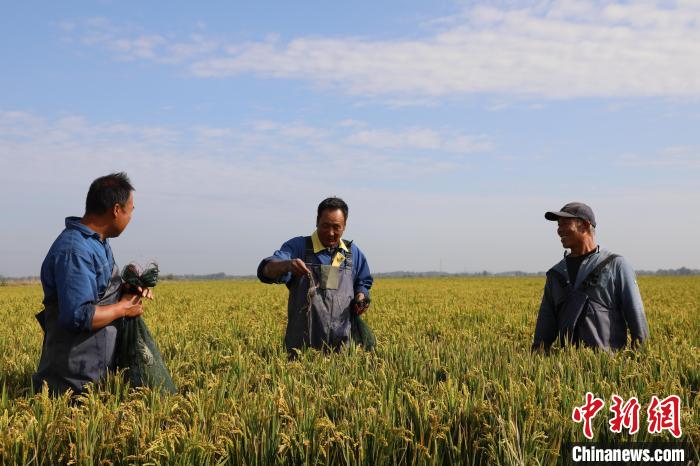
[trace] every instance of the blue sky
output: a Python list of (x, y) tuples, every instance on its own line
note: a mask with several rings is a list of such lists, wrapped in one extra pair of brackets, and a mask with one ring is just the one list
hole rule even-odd
[(578, 2), (446, 1), (356, 2), (342, 6), (325, 2), (17, 2), (6, 5), (0, 18), (0, 208), (4, 214), (0, 234), (0, 275), (37, 275), (44, 255), (68, 215), (81, 215), (87, 188), (94, 177), (113, 171), (127, 171), (137, 188), (135, 219), (113, 245), (119, 263), (157, 259), (166, 272), (252, 274), (259, 260), (288, 238), (313, 231), (316, 204), (327, 195), (340, 195), (351, 205), (347, 233), (366, 253), (374, 271), (415, 270), (476, 271), (547, 270), (562, 254), (554, 227), (542, 214), (573, 200), (588, 202), (597, 213), (599, 244), (626, 256), (637, 269), (700, 267), (698, 204), (700, 161), (700, 5), (695, 1)]

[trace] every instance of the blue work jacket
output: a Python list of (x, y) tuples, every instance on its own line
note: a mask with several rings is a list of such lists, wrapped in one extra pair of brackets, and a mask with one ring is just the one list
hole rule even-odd
[[(277, 280), (273, 280), (263, 275), (262, 271), (267, 263), (272, 260), (283, 260), (300, 259), (305, 260), (305, 236), (299, 236), (286, 241), (273, 255), (262, 260), (257, 269), (257, 276), (264, 283), (280, 283), (289, 284), (292, 278), (292, 273), (282, 274)], [(352, 241), (349, 247), (353, 257), (352, 270), (355, 294), (363, 292), (368, 298), (373, 281), (366, 257)], [(337, 261), (336, 256), (349, 248), (342, 238), (337, 250), (329, 250), (321, 244), (315, 231), (312, 235), (315, 258), (319, 264), (329, 265)], [(339, 264), (334, 265), (342, 265), (342, 260)]]
[(41, 268), (41, 281), (44, 293), (44, 305), (57, 303), (59, 312), (58, 321), (63, 328), (77, 332), (90, 332), (96, 304), (109, 285), (114, 265), (114, 257), (107, 239), (101, 240), (99, 234), (82, 224), (80, 217), (66, 217), (65, 228), (51, 246)]
[[(641, 297), (633, 269), (623, 257), (618, 256), (603, 268), (595, 286), (585, 291), (590, 300), (579, 325), (585, 341), (593, 341), (596, 347), (607, 349), (619, 349), (626, 346), (628, 328), (633, 342), (642, 342), (648, 338), (649, 331)], [(565, 277), (568, 277), (565, 257), (548, 272), (542, 300), (537, 319), (534, 337), (533, 348), (541, 346), (548, 348), (558, 337), (558, 313), (568, 294), (568, 290), (563, 285), (551, 272), (556, 271)], [(582, 261), (573, 289), (578, 289), (597, 265), (612, 254), (608, 251), (600, 248)]]

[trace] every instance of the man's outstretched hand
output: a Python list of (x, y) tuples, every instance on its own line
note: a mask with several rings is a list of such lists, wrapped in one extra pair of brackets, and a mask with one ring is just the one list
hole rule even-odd
[(288, 268), (288, 272), (290, 272), (296, 277), (307, 275), (311, 273), (302, 259), (297, 258), (289, 261)]

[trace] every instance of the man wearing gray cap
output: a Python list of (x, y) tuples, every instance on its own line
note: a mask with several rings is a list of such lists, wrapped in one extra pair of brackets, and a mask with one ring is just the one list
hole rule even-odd
[(596, 219), (589, 205), (577, 202), (567, 204), (558, 211), (545, 212), (545, 219), (558, 222), (557, 232), (563, 247), (571, 251), (548, 271), (542, 300), (537, 320), (532, 348), (548, 350), (558, 337), (561, 344), (584, 345), (588, 347), (608, 349), (621, 349), (627, 345), (627, 328), (631, 333), (632, 347), (648, 339), (648, 326), (634, 272), (630, 265), (620, 256), (600, 248), (596, 243), (595, 236)]

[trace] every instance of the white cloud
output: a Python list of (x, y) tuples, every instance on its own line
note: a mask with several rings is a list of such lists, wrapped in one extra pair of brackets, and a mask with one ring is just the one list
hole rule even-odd
[(63, 31), (69, 33), (73, 31), (76, 27), (76, 23), (69, 21), (61, 21), (56, 24), (58, 28), (59, 28)]
[[(137, 211), (126, 233), (112, 243), (119, 262), (157, 258), (165, 271), (179, 273), (253, 273), (258, 262), (291, 236), (311, 233), (315, 216), (314, 209), (320, 199), (337, 193), (352, 205), (348, 235), (366, 251), (374, 271), (436, 269), (442, 257), (445, 270), (543, 270), (561, 257), (552, 225), (542, 219), (542, 213), (565, 202), (572, 189), (569, 183), (547, 190), (546, 196), (536, 189), (515, 193), (494, 181), (492, 190), (468, 190), (459, 186), (488, 173), (473, 173), (467, 164), (480, 158), (453, 156), (445, 146), (472, 143), (472, 136), (445, 129), (423, 128), (372, 128), (370, 124), (340, 126), (334, 120), (321, 128), (303, 122), (258, 121), (236, 127), (197, 126), (190, 128), (139, 126), (122, 122), (96, 122), (76, 114), (49, 118), (22, 111), (0, 111), (1, 209), (10, 222), (0, 232), (1, 274), (36, 275), (49, 244), (60, 230), (64, 216), (80, 214), (88, 184), (93, 178), (112, 171), (126, 170), (137, 188)], [(688, 213), (698, 202), (697, 190), (638, 188), (632, 190), (615, 185), (599, 189), (589, 186), (583, 198), (596, 208), (602, 244), (626, 255), (641, 268), (697, 266), (700, 256), (693, 246), (699, 227)], [(657, 158), (697, 160), (697, 147), (675, 145), (659, 152)], [(461, 179), (443, 192), (425, 181), (442, 182), (457, 175)], [(650, 216), (658, 220), (629, 236), (629, 227)], [(388, 136), (393, 145), (382, 147), (376, 136)], [(670, 247), (648, 249), (661, 237)], [(364, 131), (366, 137), (351, 144), (347, 139)], [(514, 227), (521, 241), (513, 243)], [(472, 245), (455, 249), (454, 244)]]
[(359, 128), (366, 127), (367, 123), (363, 121), (351, 119), (345, 119), (338, 122), (338, 126), (343, 127), (354, 127)]
[(425, 128), (413, 128), (402, 131), (376, 130), (369, 129), (358, 131), (350, 135), (346, 140), (349, 144), (365, 146), (380, 149), (411, 149), (452, 152), (457, 153), (487, 152), (492, 148), (492, 144), (487, 138), (480, 136), (452, 135)]
[(665, 157), (674, 158), (686, 158), (695, 159), (700, 161), (700, 146), (677, 145), (673, 146), (670, 146), (661, 151), (661, 155)]
[[(236, 127), (194, 126), (190, 128), (139, 126), (122, 122), (96, 122), (79, 115), (44, 117), (28, 112), (0, 111), (0, 185), (5, 196), (0, 196), (0, 208), (19, 226), (0, 230), (0, 249), (5, 274), (34, 275), (47, 246), (56, 234), (65, 215), (80, 214), (87, 184), (96, 177), (114, 171), (128, 171), (137, 189), (137, 215), (124, 239), (119, 238), (117, 253), (121, 261), (160, 258), (167, 271), (205, 273), (222, 270), (235, 273), (251, 273), (260, 258), (270, 253), (287, 235), (308, 233), (313, 229), (314, 207), (323, 196), (339, 194), (351, 201), (361, 198), (354, 192), (392, 183), (408, 182), (411, 186), (467, 166), (447, 154), (414, 155), (410, 144), (400, 151), (345, 143), (347, 137), (360, 129), (356, 125), (340, 126), (333, 120), (322, 128), (302, 122), (258, 121)], [(20, 255), (1, 245), (21, 243), (27, 252)], [(429, 130), (416, 128), (419, 134), (429, 134)], [(307, 218), (299, 215), (301, 210), (310, 212)], [(413, 143), (420, 145), (420, 136)]]
[[(229, 164), (247, 173), (246, 181), (254, 171), (261, 178), (267, 170), (298, 174), (312, 173), (321, 165), (330, 170), (346, 171), (351, 165), (360, 171), (370, 169), (374, 176), (409, 177), (429, 171), (435, 173), (453, 168), (456, 161), (440, 162), (440, 156), (448, 157), (450, 153), (476, 152), (485, 153), (491, 149), (491, 143), (486, 136), (473, 136), (459, 132), (417, 127), (393, 130), (369, 127), (368, 123), (355, 121), (329, 122), (326, 127), (313, 126), (301, 121), (286, 122), (258, 120), (236, 127), (215, 127), (197, 124), (189, 129), (157, 126), (137, 126), (120, 122), (94, 123), (78, 115), (64, 115), (50, 120), (28, 112), (0, 111), (0, 155), (18, 162), (34, 160), (37, 164), (50, 153), (54, 160), (63, 159), (128, 160), (127, 166), (142, 158), (150, 158), (167, 166), (180, 161), (219, 158), (221, 164)], [(424, 150), (430, 150), (431, 159), (425, 159)]]
[(496, 112), (501, 111), (510, 108), (510, 104), (508, 102), (498, 101), (485, 106), (487, 111)]
[(561, 0), (524, 6), (478, 6), (433, 23), (434, 34), (415, 39), (376, 40), (355, 38), (298, 37), (285, 42), (273, 35), (262, 41), (224, 44), (198, 33), (181, 42), (157, 34), (117, 32), (115, 26), (98, 19), (88, 25), (89, 42), (107, 47), (119, 58), (140, 59), (182, 64), (198, 77), (231, 77), (248, 74), (284, 79), (306, 80), (325, 86), (336, 86), (346, 92), (362, 95), (400, 95), (414, 98), (476, 93), (490, 93), (551, 98), (570, 98), (590, 96), (700, 96), (700, 4), (693, 1), (662, 2), (644, 1), (624, 3)]
[(95, 17), (78, 24), (73, 22), (64, 22), (59, 24), (59, 28), (65, 33), (67, 38), (72, 40), (74, 36), (79, 36), (85, 45), (101, 47), (111, 52), (117, 60), (124, 61), (145, 60), (165, 64), (179, 64), (216, 53), (221, 45), (218, 40), (206, 37), (200, 32), (206, 28), (204, 24), (197, 23), (196, 28), (198, 32), (192, 33), (182, 40), (175, 39), (170, 35), (146, 32), (140, 27), (131, 24), (127, 25), (118, 25), (105, 18)]
[(696, 145), (672, 145), (664, 148), (655, 153), (651, 154), (628, 153), (619, 157), (618, 164), (630, 167), (651, 167), (662, 168), (660, 167), (687, 169), (689, 170), (700, 169), (700, 146)]
[(213, 139), (225, 137), (232, 136), (233, 132), (230, 128), (218, 128), (202, 126), (198, 126), (194, 128), (194, 130), (199, 138), (204, 139)]

